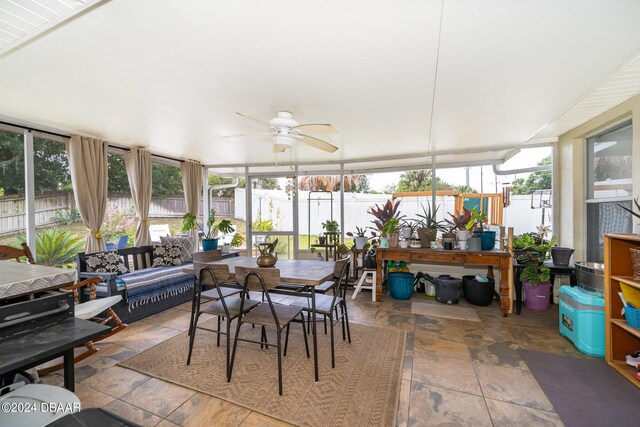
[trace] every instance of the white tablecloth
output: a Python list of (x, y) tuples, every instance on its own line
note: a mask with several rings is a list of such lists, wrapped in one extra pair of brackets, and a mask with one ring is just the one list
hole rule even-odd
[(0, 299), (2, 299), (47, 289), (55, 289), (75, 282), (77, 274), (75, 270), (66, 269), (9, 261), (0, 261)]

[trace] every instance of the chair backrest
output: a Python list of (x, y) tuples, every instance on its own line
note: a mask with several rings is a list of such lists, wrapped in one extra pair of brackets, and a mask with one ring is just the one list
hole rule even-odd
[[(334, 293), (334, 297), (333, 304), (335, 304), (337, 297), (342, 297), (340, 298), (346, 299), (346, 289), (347, 285), (350, 262), (349, 258), (345, 258), (335, 262), (334, 271), (335, 278)], [(336, 276), (336, 271), (340, 271)]]
[(280, 270), (275, 268), (256, 268), (236, 266), (235, 269), (235, 277), (237, 282), (243, 284), (246, 288), (248, 290), (263, 292), (267, 293), (268, 290), (274, 288), (280, 284)]
[(192, 255), (193, 262), (199, 262), (204, 263), (208, 262), (215, 261), (222, 259), (222, 255), (221, 250), (209, 250), (211, 251), (195, 252)]
[[(197, 278), (198, 284), (196, 288), (197, 307), (200, 305), (201, 293), (204, 286), (215, 289), (218, 294), (217, 298), (221, 303), (226, 314), (229, 318), (229, 312), (222, 292), (219, 283), (221, 279), (212, 267), (214, 265), (204, 265), (199, 271)], [(226, 267), (226, 273), (228, 276), (229, 272), (228, 265), (224, 264), (219, 266)], [(224, 276), (224, 269), (218, 269), (223, 274)]]
[(28, 263), (35, 264), (34, 258), (30, 249), (26, 243), (22, 243), (21, 248), (17, 248), (10, 246), (4, 245), (0, 245), (0, 260), (9, 260), (14, 259), (18, 262), (21, 262), (21, 257), (26, 257)]
[[(214, 274), (219, 285), (221, 285), (225, 282), (229, 280), (230, 276), (231, 276), (228, 264), (211, 264), (196, 262), (193, 263), (194, 269), (194, 273), (197, 277), (201, 277), (201, 273), (203, 269), (208, 268)], [(213, 285), (211, 281), (204, 280), (206, 281), (201, 281), (201, 285), (206, 285), (204, 286), (210, 287)]]
[[(237, 282), (243, 285), (243, 290), (246, 295), (249, 290), (263, 292), (263, 296), (266, 300), (270, 308), (274, 320), (278, 329), (280, 329), (280, 322), (277, 315), (277, 312), (271, 299), (268, 290), (274, 288), (280, 284), (280, 273), (279, 269), (273, 268), (254, 268), (235, 266), (235, 277)], [(244, 308), (244, 298), (241, 302), (241, 310)]]

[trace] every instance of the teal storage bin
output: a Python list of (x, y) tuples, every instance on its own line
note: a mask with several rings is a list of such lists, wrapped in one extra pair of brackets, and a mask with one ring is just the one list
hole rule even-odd
[(605, 358), (605, 322), (604, 299), (585, 292), (576, 287), (562, 286), (559, 290), (560, 305), (559, 310), (559, 332), (566, 337), (583, 353), (593, 357)]
[(392, 272), (387, 275), (387, 280), (389, 291), (392, 297), (399, 300), (406, 300), (411, 298), (414, 290), (414, 274), (407, 272)]

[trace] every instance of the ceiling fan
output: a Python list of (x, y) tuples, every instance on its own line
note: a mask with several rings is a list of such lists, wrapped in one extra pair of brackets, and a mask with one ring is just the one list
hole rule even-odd
[(223, 138), (239, 137), (259, 135), (272, 135), (274, 144), (273, 148), (274, 152), (283, 152), (287, 149), (292, 147), (296, 141), (300, 141), (318, 149), (332, 153), (339, 148), (329, 143), (305, 133), (328, 134), (337, 133), (336, 129), (330, 124), (299, 124), (293, 117), (293, 113), (286, 111), (278, 111), (276, 116), (268, 121), (269, 122), (240, 113), (235, 113), (243, 117), (268, 126), (271, 132), (232, 135), (224, 136)]

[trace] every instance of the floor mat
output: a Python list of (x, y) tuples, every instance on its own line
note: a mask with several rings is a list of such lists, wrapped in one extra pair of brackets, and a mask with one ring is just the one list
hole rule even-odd
[(558, 414), (567, 427), (606, 426), (628, 426), (640, 424), (640, 390), (615, 371), (601, 359), (584, 359), (524, 349), (519, 349), (520, 354)]
[(471, 321), (479, 322), (481, 321), (474, 309), (469, 307), (461, 307), (457, 305), (450, 305), (438, 303), (430, 303), (412, 302), (411, 309), (411, 313), (419, 315), (440, 317), (452, 319)]

